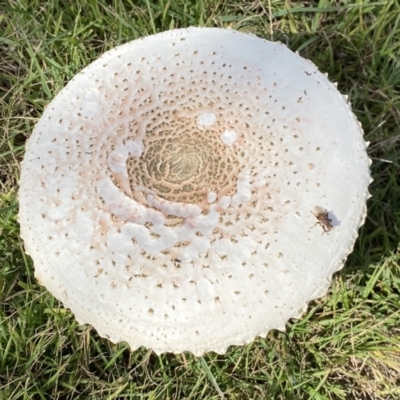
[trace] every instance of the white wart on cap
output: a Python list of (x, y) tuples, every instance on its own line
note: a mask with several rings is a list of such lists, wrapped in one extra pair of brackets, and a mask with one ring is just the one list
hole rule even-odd
[[(300, 316), (309, 301), (326, 293), (332, 274), (341, 268), (356, 239), (358, 229), (364, 220), (370, 179), (368, 158), (361, 128), (345, 99), (317, 68), (282, 45), (230, 30), (203, 28), (191, 28), (167, 32), (128, 43), (108, 52), (75, 76), (47, 107), (26, 146), (26, 155), (22, 165), (19, 218), (27, 252), (33, 257), (37, 279), (74, 312), (79, 323), (91, 323), (100, 334), (114, 342), (127, 341), (133, 350), (144, 345), (158, 353), (190, 351), (197, 355), (208, 351), (225, 352), (229, 345), (247, 343), (274, 328), (284, 329), (287, 319)], [(325, 235), (314, 214), (316, 205), (326, 209), (334, 227)]]

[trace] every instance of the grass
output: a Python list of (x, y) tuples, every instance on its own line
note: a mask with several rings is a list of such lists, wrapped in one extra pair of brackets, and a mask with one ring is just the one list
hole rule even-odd
[[(400, 131), (400, 5), (397, 0), (290, 1), (272, 0), (132, 0), (120, 1), (0, 0), (0, 400), (33, 399), (265, 399), (365, 400), (400, 398)], [(190, 25), (227, 27), (285, 43), (313, 62), (334, 81), (342, 92), (347, 94), (371, 144), (368, 151), (373, 162), (367, 220), (343, 270), (335, 275), (329, 294), (311, 303), (304, 318), (288, 322), (286, 333), (274, 331), (244, 347), (231, 347), (225, 356), (209, 353), (200, 359), (188, 354), (158, 356), (144, 348), (131, 353), (125, 344), (114, 345), (100, 337), (88, 326), (79, 326), (69, 312), (34, 280), (32, 260), (24, 254), (17, 221), (19, 164), (23, 157), (25, 142), (45, 106), (75, 74), (105, 51), (125, 42), (154, 33)]]

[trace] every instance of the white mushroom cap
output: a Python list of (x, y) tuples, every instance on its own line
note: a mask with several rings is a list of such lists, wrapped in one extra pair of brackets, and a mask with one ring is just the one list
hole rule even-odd
[[(283, 329), (289, 318), (300, 316), (309, 301), (326, 293), (332, 274), (341, 268), (356, 239), (358, 229), (364, 220), (370, 179), (368, 158), (361, 128), (345, 99), (316, 67), (282, 45), (230, 30), (206, 28), (191, 28), (166, 32), (131, 42), (107, 52), (72, 79), (45, 110), (26, 146), (26, 155), (22, 165), (19, 218), (27, 252), (34, 260), (36, 278), (73, 311), (79, 323), (91, 323), (100, 334), (114, 342), (127, 341), (133, 350), (143, 345), (159, 353), (190, 351), (197, 355), (208, 351), (225, 352), (229, 345), (246, 343), (274, 328)], [(314, 214), (315, 205), (328, 211), (334, 229), (326, 233)]]

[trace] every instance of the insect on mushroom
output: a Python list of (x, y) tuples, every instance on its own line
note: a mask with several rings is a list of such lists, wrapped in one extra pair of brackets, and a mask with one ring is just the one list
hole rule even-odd
[(317, 225), (321, 226), (323, 230), (322, 235), (325, 233), (329, 233), (333, 228), (332, 221), (333, 220), (329, 218), (329, 214), (327, 210), (319, 206), (314, 207), (314, 212), (311, 212), (314, 214), (318, 221), (315, 223), (313, 227)]

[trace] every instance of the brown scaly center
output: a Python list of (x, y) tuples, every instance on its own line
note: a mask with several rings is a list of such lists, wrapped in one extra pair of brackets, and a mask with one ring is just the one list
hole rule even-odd
[[(237, 146), (228, 146), (222, 142), (220, 136), (225, 129), (217, 125), (200, 131), (191, 118), (181, 118), (171, 123), (167, 128), (163, 125), (162, 130), (152, 129), (147, 133), (144, 142), (144, 151), (140, 157), (132, 157), (128, 159), (128, 171), (132, 192), (137, 191), (138, 187), (143, 188), (166, 200), (182, 203), (201, 204), (205, 205), (208, 192), (214, 192), (220, 196), (232, 196), (236, 191), (237, 178), (241, 168)], [(157, 131), (157, 136), (153, 134)]]

